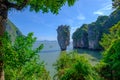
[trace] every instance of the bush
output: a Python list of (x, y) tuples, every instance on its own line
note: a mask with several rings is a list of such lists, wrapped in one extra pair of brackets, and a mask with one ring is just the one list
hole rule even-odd
[(103, 57), (99, 65), (102, 63), (103, 64), (102, 66), (98, 66), (97, 69), (99, 73), (101, 76), (102, 78), (103, 76), (105, 80), (120, 80), (120, 71), (119, 73), (120, 69), (120, 22), (119, 22), (111, 28), (110, 29), (110, 33), (108, 34), (104, 34), (104, 35), (101, 42), (100, 42), (103, 47), (104, 47), (105, 51), (103, 53)]
[(60, 57), (54, 65), (56, 67), (57, 73), (54, 77), (55, 80), (57, 79), (58, 80), (100, 80), (100, 78), (97, 73), (94, 69), (93, 67), (88, 60), (88, 59), (85, 58), (85, 55), (76, 54), (78, 53), (76, 52), (69, 52), (71, 53), (62, 52), (60, 55)]
[(12, 43), (9, 39), (10, 38), (6, 35), (5, 34), (4, 39), (0, 38), (2, 41), (3, 45), (0, 49), (1, 49), (0, 52), (1, 50), (4, 54), (4, 58), (3, 59), (4, 63), (5, 79), (8, 80), (49, 80), (49, 76), (48, 73), (45, 68), (44, 63), (45, 62), (41, 62), (40, 59), (38, 52), (43, 48), (43, 45), (40, 45), (37, 49), (33, 50), (33, 45), (36, 40), (37, 39), (33, 37), (33, 33), (30, 33), (26, 36), (21, 36), (17, 38), (13, 44)]
[(120, 39), (117, 39), (113, 41), (111, 46), (104, 52), (103, 59), (102, 58), (101, 62), (104, 62), (105, 65), (101, 67), (99, 72), (101, 76), (105, 78), (105, 80), (120, 80), (120, 71), (119, 73), (120, 69)]
[(112, 42), (113, 41), (116, 39), (118, 39), (120, 36), (120, 22), (117, 23), (117, 24), (110, 28), (109, 34), (104, 34), (102, 39), (101, 39), (100, 43), (105, 50), (108, 49)]

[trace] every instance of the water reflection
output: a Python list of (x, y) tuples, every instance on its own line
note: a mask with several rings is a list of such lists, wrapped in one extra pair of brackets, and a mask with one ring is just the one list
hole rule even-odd
[[(45, 62), (47, 70), (50, 72), (50, 76), (53, 77), (56, 72), (54, 68), (55, 68), (53, 65), (59, 57), (61, 52), (60, 50), (52, 50), (50, 51), (42, 51), (40, 54), (41, 60), (43, 60)], [(83, 49), (79, 49), (75, 50), (76, 51), (80, 54), (85, 54), (83, 53), (88, 54), (96, 58), (97, 60), (98, 58), (98, 62), (102, 56), (101, 55), (101, 51), (95, 51)], [(66, 52), (70, 52), (73, 51), (73, 50), (69, 50)]]
[[(45, 62), (46, 66), (46, 69), (50, 72), (50, 76), (53, 77), (56, 71), (55, 70), (53, 65), (59, 57), (60, 55), (60, 51), (61, 53), (58, 43), (55, 41), (43, 41), (41, 42), (42, 41), (37, 42), (34, 44), (34, 48), (38, 47), (39, 44), (44, 44), (44, 47), (40, 53), (39, 52), (41, 60)], [(90, 55), (94, 57), (99, 60), (100, 60), (101, 56), (101, 52), (99, 51), (95, 51), (84, 49), (77, 49), (76, 51), (80, 54), (81, 54), (85, 53)], [(68, 45), (67, 52), (69, 52), (74, 51), (72, 49), (72, 45), (70, 45), (69, 47)]]
[(98, 59), (101, 59), (102, 57), (102, 51), (97, 51), (96, 49), (96, 51), (85, 49), (77, 49), (74, 51), (76, 51), (81, 54), (85, 53), (90, 55)]

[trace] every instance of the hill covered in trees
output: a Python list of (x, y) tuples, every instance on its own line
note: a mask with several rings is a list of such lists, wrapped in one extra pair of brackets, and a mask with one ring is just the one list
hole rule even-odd
[(7, 20), (6, 29), (6, 30), (8, 33), (11, 39), (11, 41), (14, 41), (16, 37), (22, 35), (22, 32), (9, 20)]
[(73, 42), (73, 48), (82, 48), (96, 50), (101, 50), (102, 48), (99, 42), (101, 39), (103, 34), (105, 33), (109, 33), (109, 28), (110, 28), (114, 25), (119, 21), (120, 21), (120, 10), (116, 10), (113, 12), (108, 16), (99, 16), (96, 21), (89, 24), (84, 24), (74, 32), (72, 36)]

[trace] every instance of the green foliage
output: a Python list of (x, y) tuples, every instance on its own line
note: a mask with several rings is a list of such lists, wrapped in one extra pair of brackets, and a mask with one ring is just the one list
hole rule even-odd
[(113, 8), (120, 9), (120, 4), (119, 6), (120, 0), (112, 0), (113, 3), (112, 4)]
[(95, 23), (97, 27), (98, 26), (103, 26), (106, 21), (108, 18), (108, 16), (98, 16), (98, 17)]
[(114, 40), (119, 38), (120, 36), (120, 22), (117, 23), (117, 24), (110, 28), (109, 34), (104, 34), (102, 39), (101, 39), (100, 43), (104, 49), (108, 49), (109, 47), (112, 43), (113, 40), (114, 42)]
[(4, 63), (5, 79), (8, 80), (49, 80), (48, 72), (46, 70), (44, 64), (44, 62), (41, 62), (40, 59), (38, 52), (43, 48), (43, 45), (40, 45), (37, 49), (33, 50), (33, 45), (36, 40), (37, 39), (33, 37), (33, 33), (30, 33), (26, 36), (22, 36), (18, 37), (15, 41), (13, 45), (6, 34), (4, 37), (4, 39), (1, 39), (3, 44), (3, 45), (0, 49), (1, 49), (0, 52), (1, 50), (4, 54), (4, 58), (3, 59)]
[[(83, 34), (88, 33), (88, 29), (89, 29), (89, 32), (91, 30), (91, 32), (93, 32), (94, 33), (96, 31), (96, 34), (92, 34), (92, 35), (98, 35), (97, 33), (99, 32), (102, 31), (102, 28), (101, 28), (104, 24), (106, 20), (108, 19), (108, 16), (99, 16), (96, 21), (91, 23), (91, 24), (83, 24), (81, 27), (76, 30), (73, 34), (72, 37), (73, 39), (79, 39), (84, 36)], [(95, 38), (95, 36), (89, 38)], [(91, 35), (90, 32), (89, 35)], [(92, 30), (94, 30), (92, 31)]]
[(120, 69), (120, 38), (115, 40), (114, 40), (109, 47), (104, 53), (103, 55), (103, 59), (101, 61), (104, 65), (100, 67), (99, 68), (99, 72), (101, 76), (105, 78), (105, 80), (120, 80), (120, 71), (119, 73)]
[(105, 79), (111, 80), (111, 76), (110, 78), (109, 74), (110, 76), (110, 72), (109, 68), (106, 63), (101, 60), (98, 64), (97, 63), (95, 67), (94, 67), (96, 71), (97, 71), (99, 75), (102, 79), (103, 80), (107, 80)]
[(90, 64), (89, 60), (85, 58), (85, 55), (81, 55), (76, 52), (69, 52), (71, 53), (62, 52), (60, 55), (59, 59), (57, 61), (54, 65), (57, 71), (57, 73), (54, 78), (56, 79), (54, 80), (100, 80), (100, 78), (97, 73), (94, 69), (92, 65)]
[(105, 51), (103, 53), (103, 57), (100, 64), (103, 63), (103, 65), (99, 67), (98, 66), (98, 71), (101, 76), (104, 77), (105, 80), (120, 80), (120, 71), (119, 73), (120, 67), (120, 22), (119, 22), (111, 28), (110, 29), (110, 33), (108, 34), (104, 34), (104, 35), (101, 42), (100, 42), (103, 47), (104, 47)]
[[(58, 12), (61, 8), (61, 7), (67, 3), (68, 3), (69, 6), (72, 6), (73, 5), (75, 1), (78, 1), (76, 0), (29, 0), (26, 6), (25, 7), (29, 6), (31, 11), (33, 11), (37, 12), (42, 11), (44, 13), (48, 12), (52, 12), (54, 14), (58, 14)], [(17, 5), (21, 5), (26, 2), (23, 0), (7, 0), (13, 3), (16, 3)]]
[(111, 71), (111, 78), (116, 79), (114, 80), (119, 80), (120, 78), (120, 71), (119, 73), (120, 69), (120, 60), (119, 62), (120, 58), (120, 39), (115, 39), (117, 40), (113, 41), (111, 47), (110, 45), (110, 49), (109, 47), (107, 51), (105, 51), (104, 55), (104, 59), (103, 59), (105, 63), (107, 63)]
[(88, 25), (87, 24), (83, 24), (79, 29), (78, 27), (74, 33), (73, 32), (72, 39), (76, 39), (77, 40), (81, 39), (81, 37), (85, 36), (82, 34), (87, 34), (88, 29)]
[(58, 25), (57, 33), (58, 31), (58, 36), (63, 37), (64, 40), (68, 40), (69, 43), (70, 33), (70, 26), (64, 25), (60, 25), (59, 27)]
[[(99, 50), (104, 49), (99, 45), (102, 43), (99, 43), (104, 33), (109, 33), (109, 28), (110, 28), (116, 24), (120, 21), (120, 9), (117, 9), (108, 16), (99, 16), (96, 21), (89, 24), (88, 25), (87, 23), (87, 28), (85, 28), (86, 26), (84, 26), (85, 29), (84, 29), (83, 30), (83, 25), (74, 32), (72, 36), (73, 41), (74, 45), (74, 48), (80, 48), (78, 47), (82, 48), (81, 45), (81, 44), (86, 43), (88, 43), (86, 44), (90, 43), (94, 46), (86, 45), (86, 48), (101, 49)], [(106, 38), (108, 39), (104, 39), (105, 41), (105, 45), (103, 42), (102, 46), (105, 48), (109, 47), (108, 46), (107, 44), (111, 44), (111, 42), (108, 42), (112, 39), (110, 38)], [(106, 35), (105, 35), (105, 37), (110, 37)], [(114, 36), (115, 35), (111, 36), (114, 37)]]
[(22, 35), (21, 31), (8, 19), (7, 22), (6, 26), (6, 30), (10, 36), (11, 41), (14, 42), (16, 38), (17, 37)]

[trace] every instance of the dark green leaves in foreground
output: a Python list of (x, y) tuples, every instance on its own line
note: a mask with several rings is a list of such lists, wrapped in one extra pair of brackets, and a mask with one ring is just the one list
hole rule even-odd
[[(67, 3), (69, 7), (70, 6), (74, 5), (75, 1), (78, 1), (76, 0), (7, 0), (12, 3), (17, 3), (15, 4), (24, 8), (28, 6), (29, 6), (31, 11), (33, 11), (37, 12), (42, 11), (43, 13), (52, 12), (54, 14), (58, 14), (58, 12), (61, 8), (61, 7)], [(22, 4), (26, 4), (27, 5), (22, 5)]]
[(105, 50), (109, 48), (112, 44), (113, 41), (119, 38), (120, 38), (120, 22), (119, 22), (111, 28), (110, 28), (109, 32), (110, 30), (109, 34), (104, 34), (102, 39), (101, 39), (100, 43)]
[(120, 0), (112, 0), (113, 4), (112, 2), (113, 8), (120, 9)]
[(5, 34), (4, 39), (2, 39), (3, 46), (0, 51), (3, 51), (4, 55), (3, 61), (4, 61), (5, 78), (7, 80), (48, 80), (50, 79), (48, 75), (48, 73), (45, 68), (44, 63), (40, 61), (40, 58), (38, 54), (36, 53), (42, 49), (43, 45), (40, 45), (37, 49), (33, 49), (33, 45), (36, 40), (37, 39), (33, 37), (33, 33), (30, 33), (26, 36), (21, 36), (17, 38), (13, 44), (10, 41), (8, 36), (6, 35)]
[(118, 23), (111, 28), (110, 27), (110, 32), (109, 34), (105, 34), (102, 39), (101, 43), (102, 45), (105, 49), (105, 51), (103, 53), (103, 57), (100, 64), (102, 63), (104, 64), (103, 66), (99, 66), (99, 70), (98, 71), (102, 77), (106, 80), (120, 80), (120, 71), (119, 73), (120, 69), (120, 22), (118, 22)]
[(49, 11), (55, 14), (59, 12), (58, 11), (62, 8), (61, 7), (66, 4), (66, 1), (70, 7), (71, 6), (72, 6), (76, 0), (31, 0), (29, 4), (30, 5), (30, 9), (33, 10), (35, 10), (37, 12), (40, 10), (44, 12), (49, 12)]
[(66, 52), (62, 52), (60, 55), (59, 59), (57, 60), (56, 64), (54, 64), (55, 67), (57, 71), (57, 74), (54, 76), (55, 80), (100, 80), (100, 79), (97, 73), (94, 69), (92, 65), (91, 65), (89, 60), (85, 58), (85, 55), (81, 55), (75, 52), (67, 53)]

